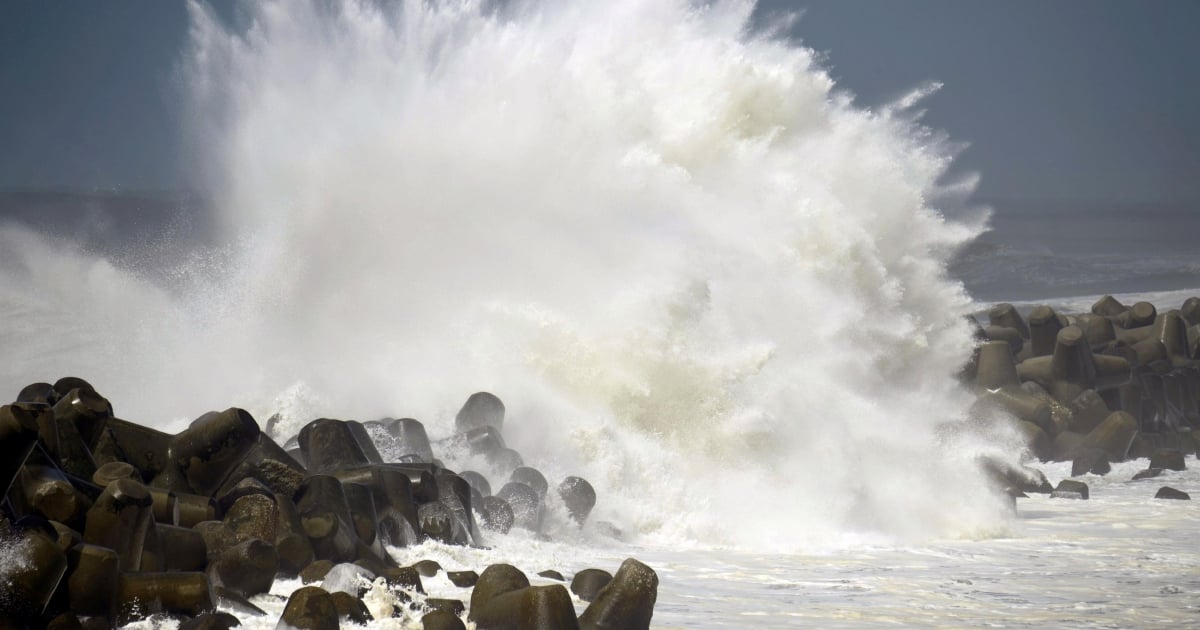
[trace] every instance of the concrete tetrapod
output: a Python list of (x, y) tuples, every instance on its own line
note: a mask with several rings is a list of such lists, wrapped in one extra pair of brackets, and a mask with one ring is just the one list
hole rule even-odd
[(322, 418), (310, 422), (301, 429), (298, 435), (298, 442), (309, 472), (316, 474), (327, 474), (337, 470), (356, 467), (372, 463), (368, 455), (350, 423), (334, 419)]
[(586, 521), (596, 502), (596, 494), (594, 489), (585, 478), (574, 476), (568, 476), (559, 484), (557, 491), (568, 510), (570, 517), (577, 523), (581, 525)]
[(37, 444), (39, 423), (37, 416), (49, 412), (49, 406), (37, 403), (17, 403), (0, 407), (0, 490), (6, 496), (18, 473)]
[(1052, 355), (1027, 359), (1017, 366), (1018, 375), (1024, 380), (1030, 380), (1042, 386), (1059, 402), (1066, 404), (1088, 389), (1102, 390), (1119, 386), (1130, 381), (1131, 366), (1124, 358), (1093, 354), (1084, 337), (1083, 333), (1078, 327), (1069, 326), (1058, 332)]
[(471, 595), (470, 606), (468, 614), (468, 620), (474, 621), (477, 614), (497, 596), (507, 592), (525, 588), (530, 586), (529, 580), (522, 571), (509, 564), (494, 564), (487, 567), (479, 576)]
[(16, 535), (16, 543), (8, 550), (22, 560), (3, 576), (4, 591), (0, 593), (0, 619), (30, 620), (42, 614), (68, 569), (68, 559), (48, 532), (39, 527), (20, 528)]
[(435, 458), (424, 425), (420, 422), (411, 418), (402, 418), (385, 423), (385, 430), (395, 439), (394, 448), (398, 456), (409, 455), (417, 455), (422, 462), (429, 463)]
[(112, 549), (119, 555), (122, 571), (136, 571), (142, 569), (142, 557), (149, 530), (154, 525), (151, 496), (143, 484), (127, 479), (120, 479), (110, 483), (88, 512), (83, 536), (84, 542)]
[(216, 609), (216, 602), (208, 579), (204, 573), (194, 572), (176, 572), (172, 573), (123, 573), (118, 583), (116, 597), (118, 622), (124, 624), (156, 613), (181, 614), (193, 617)]
[(339, 614), (331, 594), (318, 587), (306, 586), (293, 592), (276, 627), (276, 630), (339, 630)]
[(531, 586), (506, 592), (492, 597), (478, 612), (473, 605), (471, 611), (478, 630), (578, 630), (579, 626), (570, 595), (564, 586), (557, 584), (544, 586)]
[(579, 619), (581, 630), (648, 630), (657, 596), (658, 577), (651, 567), (631, 558), (624, 561), (610, 583), (601, 590)]
[(456, 415), (455, 424), (458, 433), (464, 433), (472, 429), (486, 426), (491, 426), (498, 430), (502, 429), (505, 415), (505, 406), (499, 398), (488, 392), (478, 392), (470, 396)]
[(1082, 443), (1081, 448), (1098, 448), (1103, 450), (1113, 462), (1124, 461), (1134, 438), (1137, 434), (1137, 423), (1133, 416), (1123, 411), (1119, 411), (1111, 414), (1098, 426), (1086, 436)]
[(611, 582), (614, 577), (609, 572), (595, 568), (589, 568), (580, 571), (574, 575), (570, 584), (570, 590), (582, 600), (589, 603), (593, 601), (601, 590)]
[(1018, 331), (1024, 339), (1030, 339), (1030, 331), (1028, 326), (1025, 321), (1013, 305), (1008, 303), (1001, 303), (993, 306), (988, 310), (989, 325), (1007, 327), (1012, 328)]
[(230, 408), (220, 412), (209, 412), (194, 420), (189, 427), (172, 438), (169, 449), (169, 458), (191, 490), (200, 495), (214, 496), (229, 474), (255, 445), (260, 432), (259, 426), (248, 412), (237, 408)]
[(1055, 342), (1058, 332), (1067, 326), (1066, 319), (1058, 314), (1051, 308), (1047, 306), (1038, 306), (1031, 311), (1028, 318), (1028, 324), (1030, 332), (1030, 345), (1031, 351), (1030, 355), (1034, 357), (1050, 355), (1053, 351)]

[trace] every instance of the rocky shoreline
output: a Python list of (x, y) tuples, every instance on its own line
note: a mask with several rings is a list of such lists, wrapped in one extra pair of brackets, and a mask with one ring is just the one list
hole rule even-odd
[[(70, 377), (25, 387), (13, 403), (0, 408), (0, 628), (107, 628), (150, 617), (177, 620), (181, 629), (216, 629), (238, 625), (238, 617), (265, 614), (250, 599), (270, 590), (277, 579), (300, 579), (278, 622), (278, 628), (334, 628), (392, 616), (427, 628), (532, 629), (649, 628), (657, 595), (658, 575), (643, 563), (630, 558), (612, 573), (596, 567), (577, 571), (570, 581), (553, 568), (538, 575), (550, 584), (535, 586), (517, 567), (498, 563), (476, 571), (444, 569), (430, 559), (401, 567), (386, 550), (434, 540), (445, 544), (484, 547), (488, 532), (543, 531), (548, 498), (564, 507), (576, 527), (587, 522), (598, 497), (589, 482), (577, 476), (552, 482), (503, 442), (504, 404), (489, 392), (474, 393), (458, 412), (450, 445), (486, 458), (493, 466), (493, 479), (475, 471), (453, 471), (443, 466), (420, 421), (408, 418), (361, 422), (323, 418), (311, 421), (282, 444), (272, 439), (275, 417), (264, 427), (238, 407), (202, 415), (175, 436), (115, 417), (112, 405), (86, 381)], [(1041, 305), (1023, 314), (1008, 303), (991, 308), (986, 327), (974, 319), (978, 346), (961, 377), (978, 395), (971, 419), (1015, 426), (1029, 455), (1043, 461), (1071, 461), (1073, 477), (1107, 474), (1112, 462), (1145, 457), (1150, 465), (1134, 479), (1155, 478), (1163, 469), (1182, 470), (1200, 440), (1200, 297), (1164, 313), (1145, 301), (1127, 307), (1106, 295), (1087, 313), (1060, 313)], [(984, 461), (995, 482), (1015, 498), (1036, 491), (1058, 498), (1089, 499), (1087, 482), (1067, 478), (1053, 488), (1035, 467)], [(441, 573), (463, 592), (460, 599), (426, 597), (422, 581)], [(1163, 486), (1155, 498), (1190, 499), (1185, 491)], [(575, 601), (587, 603), (578, 616)]]
[[(480, 629), (648, 628), (657, 594), (657, 575), (650, 567), (629, 558), (612, 574), (602, 569), (581, 570), (568, 585), (556, 570), (541, 575), (565, 583), (534, 586), (518, 568), (500, 563), (475, 571), (447, 571), (447, 578), (464, 590), (464, 599), (427, 599), (421, 582), (442, 569), (433, 561), (400, 567), (385, 549), (434, 540), (453, 545), (483, 546), (487, 532), (505, 533), (513, 526), (540, 531), (549, 493), (554, 492), (578, 527), (588, 519), (597, 497), (587, 480), (569, 476), (553, 486), (503, 441), (504, 405), (497, 397), (484, 391), (471, 396), (456, 417), (455, 445), (486, 457), (496, 469), (509, 472), (494, 495), (487, 477), (475, 471), (450, 471), (436, 458), (422, 423), (410, 418), (364, 422), (314, 419), (281, 446), (242, 408), (204, 414), (175, 436), (114, 417), (112, 405), (81, 378), (25, 386), (14, 403), (0, 407), (0, 483), (5, 491), (0, 521), (0, 628), (108, 628), (150, 617), (177, 620), (187, 630), (238, 626), (238, 618), (218, 608), (252, 616), (265, 614), (249, 598), (269, 591), (277, 578), (299, 578), (304, 585), (290, 595), (277, 628), (337, 629), (342, 621), (361, 623), (394, 616), (430, 629), (464, 628), (467, 620)], [(589, 605), (577, 617), (571, 593)], [(380, 451), (400, 454), (386, 462)]]

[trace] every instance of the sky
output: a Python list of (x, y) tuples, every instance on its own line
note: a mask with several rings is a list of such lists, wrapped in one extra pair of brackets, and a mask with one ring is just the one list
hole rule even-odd
[[(944, 86), (924, 103), (926, 123), (969, 145), (958, 158), (956, 170), (982, 173), (978, 198), (1189, 204), (1200, 200), (1200, 46), (1194, 30), (1200, 22), (1200, 3), (1183, 0), (1130, 1), (1080, 0), (986, 2), (973, 0), (762, 0), (758, 16), (800, 11), (791, 36), (820, 52), (832, 76), (864, 106), (878, 106), (924, 82), (937, 81)], [(9, 0), (0, 4), (0, 188), (95, 188), (151, 191), (187, 189), (191, 183), (179, 136), (182, 91), (176, 69), (187, 37), (187, 13), (183, 1), (127, 0), (120, 2)], [(218, 0), (227, 13), (231, 0)]]

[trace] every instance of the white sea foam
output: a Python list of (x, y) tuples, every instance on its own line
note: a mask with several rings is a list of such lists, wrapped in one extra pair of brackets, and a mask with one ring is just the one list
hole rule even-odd
[(612, 2), (404, 3), (265, 2), (247, 6), (246, 27), (231, 28), (196, 3), (182, 76), (190, 91), (194, 136), (219, 209), (225, 249), (181, 262), (165, 287), (78, 250), (5, 230), (4, 310), (22, 312), (20, 329), (9, 329), (5, 387), (73, 372), (91, 379), (125, 417), (170, 429), (208, 409), (243, 405), (261, 420), (278, 411), (289, 429), (321, 414), (360, 419), (408, 414), (425, 422), (433, 438), (448, 436), (454, 411), (471, 391), (491, 389), (509, 405), (504, 437), (554, 482), (571, 473), (590, 478), (601, 496), (595, 513), (642, 542), (788, 548), (940, 535), (977, 536), (1003, 527), (1002, 502), (983, 489), (967, 447), (939, 444), (938, 427), (960, 420), (970, 400), (952, 379), (972, 341), (962, 318), (971, 301), (945, 271), (946, 259), (980, 229), (940, 214), (938, 200), (962, 187), (939, 188), (951, 149), (903, 108), (859, 109), (815, 63), (812, 51), (749, 28), (751, 3), (618, 0)]

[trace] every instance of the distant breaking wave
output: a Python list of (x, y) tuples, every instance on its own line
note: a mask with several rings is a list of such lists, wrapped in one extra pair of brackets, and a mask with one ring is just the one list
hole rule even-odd
[(966, 447), (947, 448), (944, 429), (961, 420), (970, 401), (953, 378), (969, 352), (968, 295), (946, 272), (947, 260), (982, 228), (946, 218), (937, 208), (950, 151), (940, 136), (916, 124), (906, 109), (860, 110), (814, 62), (813, 52), (750, 25), (752, 3), (619, 0), (612, 2), (437, 3), (269, 2), (253, 4), (246, 28), (227, 27), (203, 4), (192, 4), (191, 44), (183, 60), (194, 138), (210, 181), (221, 245), (152, 270), (117, 266), (75, 244), (49, 242), (9, 227), (1, 233), (7, 389), (73, 372), (90, 379), (126, 418), (172, 428), (208, 409), (243, 405), (263, 423), (275, 412), (292, 431), (318, 415), (363, 419), (407, 414), (426, 422), (433, 437), (450, 435), (453, 415), (467, 395), (482, 388), (499, 394), (510, 408), (504, 437), (551, 478), (581, 473), (600, 491), (597, 515), (645, 541), (783, 548), (892, 537), (975, 535), (996, 529), (1003, 502), (984, 489)]

